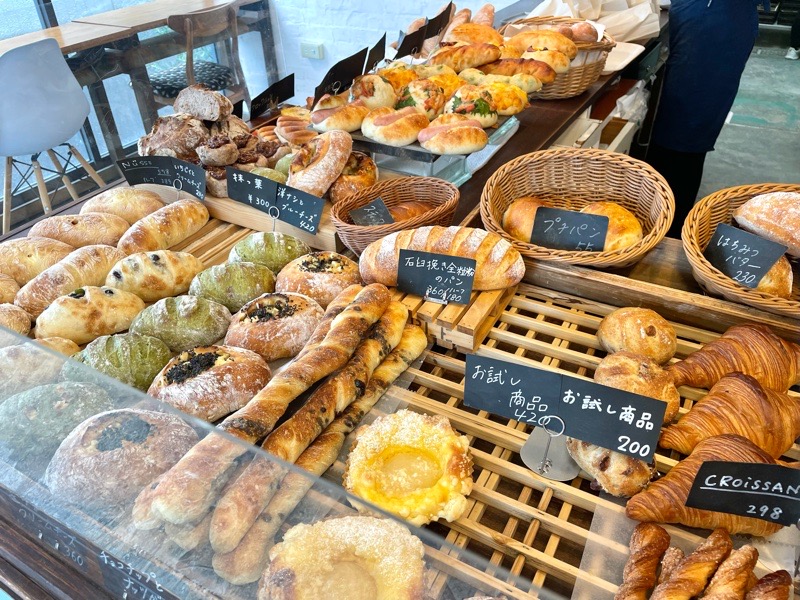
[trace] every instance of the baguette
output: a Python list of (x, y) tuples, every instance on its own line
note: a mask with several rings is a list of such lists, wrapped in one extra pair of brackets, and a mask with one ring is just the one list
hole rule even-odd
[(145, 217), (130, 227), (124, 234), (118, 244), (118, 248), (127, 255), (137, 252), (165, 249), (169, 248), (181, 242), (196, 232), (206, 224), (209, 219), (209, 214), (206, 208), (201, 202), (191, 199), (183, 199), (168, 205)]
[(116, 245), (129, 226), (126, 220), (115, 215), (97, 212), (88, 212), (77, 215), (59, 215), (46, 218), (35, 223), (29, 232), (30, 236), (43, 237), (60, 241), (76, 248), (94, 244), (111, 245)]
[[(279, 373), (244, 407), (224, 420), (219, 426), (221, 430), (245, 442), (254, 443), (266, 436), (285, 411), (289, 403), (319, 380), (345, 365), (368, 330), (381, 316), (390, 302), (390, 293), (382, 285), (370, 285), (361, 290), (355, 298), (330, 324), (330, 330), (320, 344), (291, 363)], [(186, 454), (165, 477), (153, 493), (152, 509), (164, 520), (177, 524), (196, 522), (206, 513), (213, 500), (213, 487), (230, 466), (231, 462), (246, 452), (247, 446), (223, 436), (209, 435)]]
[[(392, 301), (373, 328), (371, 333), (358, 347), (347, 365), (334, 376), (325, 381), (312, 395), (301, 409), (268, 436), (261, 447), (268, 453), (290, 463), (294, 462), (332, 420), (356, 399), (377, 366), (400, 341), (408, 315), (408, 309), (400, 302)], [(277, 463), (256, 456), (248, 467), (217, 505), (212, 521), (210, 535), (211, 544), (216, 553), (230, 552), (237, 546), (274, 494), (284, 470)]]
[[(336, 460), (348, 434), (352, 431), (392, 384), (423, 352), (427, 344), (427, 339), (423, 330), (415, 325), (406, 325), (400, 342), (374, 372), (363, 395), (344, 410), (298, 458), (294, 464), (316, 476), (321, 476)], [(239, 585), (256, 581), (266, 567), (272, 542), (281, 525), (303, 498), (314, 483), (314, 478), (292, 471), (284, 477), (277, 492), (234, 551), (224, 554), (215, 554), (212, 563), (216, 573), (221, 577), (234, 584)]]
[(7, 241), (0, 244), (0, 272), (13, 278), (19, 286), (23, 286), (44, 271), (57, 263), (76, 249), (71, 246), (59, 241), (47, 238), (29, 237)]
[(360, 271), (363, 280), (368, 283), (378, 282), (388, 286), (396, 286), (400, 251), (404, 249), (429, 252), (475, 259), (476, 267), (473, 289), (479, 291), (484, 290), (505, 289), (520, 282), (525, 272), (525, 265), (519, 252), (507, 241), (496, 234), (484, 230), (454, 226), (449, 227), (428, 226), (397, 232), (372, 243), (366, 248), (360, 259)]
[(93, 245), (80, 248), (72, 252), (59, 262), (47, 269), (23, 286), (16, 296), (15, 304), (26, 310), (33, 318), (37, 318), (51, 302), (60, 296), (68, 294), (79, 288), (86, 286), (102, 286), (108, 273), (116, 262), (124, 257), (123, 252), (111, 246), (101, 245)]

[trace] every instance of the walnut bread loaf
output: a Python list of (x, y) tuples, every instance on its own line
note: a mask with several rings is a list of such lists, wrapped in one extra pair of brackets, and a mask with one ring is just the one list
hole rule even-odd
[(509, 242), (496, 234), (479, 229), (455, 226), (448, 227), (428, 226), (394, 233), (374, 242), (367, 247), (360, 258), (360, 270), (362, 278), (367, 284), (377, 282), (389, 286), (397, 285), (400, 250), (415, 250), (468, 258), (476, 260), (476, 269), (473, 286), (476, 291), (503, 289), (520, 282), (525, 272), (525, 266), (521, 255)]

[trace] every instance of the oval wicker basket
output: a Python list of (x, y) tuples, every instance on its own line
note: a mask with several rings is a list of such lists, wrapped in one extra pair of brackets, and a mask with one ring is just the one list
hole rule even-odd
[[(575, 42), (578, 49), (578, 53), (571, 63), (568, 72), (557, 74), (553, 83), (545, 85), (541, 90), (530, 95), (531, 98), (542, 99), (561, 99), (573, 97), (581, 94), (599, 78), (605, 66), (608, 53), (616, 44), (610, 36), (604, 32), (603, 37), (600, 41), (592, 42)], [(500, 29), (500, 33), (505, 35), (506, 29), (511, 25), (524, 25), (531, 30), (546, 28), (551, 25), (570, 24), (584, 21), (585, 20), (568, 17), (535, 17), (518, 20), (507, 24)]]
[[(372, 242), (397, 231), (429, 225), (450, 226), (460, 195), (458, 188), (450, 182), (434, 177), (399, 177), (384, 180), (349, 196), (334, 205), (331, 211), (331, 217), (340, 238), (349, 249), (359, 255)], [(423, 201), (432, 204), (436, 208), (413, 218), (389, 224), (373, 226), (359, 226), (354, 224), (349, 214), (351, 210), (364, 206), (379, 197), (382, 198), (387, 207), (392, 207), (407, 201)]]
[[(535, 152), (514, 159), (496, 171), (485, 184), (480, 203), (481, 218), (486, 229), (505, 237), (526, 257), (597, 267), (624, 267), (635, 263), (660, 242), (668, 230), (674, 215), (674, 196), (664, 178), (647, 164), (623, 154), (597, 149), (559, 148)], [(643, 239), (636, 244), (621, 250), (605, 252), (556, 250), (514, 239), (502, 228), (502, 216), (511, 201), (522, 196), (533, 196), (550, 202), (553, 207), (577, 210), (595, 201), (613, 201), (633, 212), (642, 225)]]
[(703, 198), (692, 208), (684, 223), (681, 234), (684, 249), (695, 279), (702, 288), (713, 294), (720, 295), (729, 300), (746, 304), (771, 313), (800, 319), (800, 283), (796, 277), (791, 297), (787, 299), (776, 297), (739, 284), (718, 270), (704, 257), (703, 252), (711, 239), (716, 228), (721, 223), (731, 223), (733, 212), (752, 197), (771, 192), (800, 192), (800, 184), (769, 184), (738, 186), (724, 189)]

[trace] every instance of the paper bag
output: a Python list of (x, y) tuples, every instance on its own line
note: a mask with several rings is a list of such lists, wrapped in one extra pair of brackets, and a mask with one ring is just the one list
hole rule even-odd
[(649, 2), (623, 10), (604, 14), (597, 20), (604, 25), (608, 33), (615, 41), (624, 42), (654, 37), (658, 34), (660, 30), (658, 14), (654, 13)]

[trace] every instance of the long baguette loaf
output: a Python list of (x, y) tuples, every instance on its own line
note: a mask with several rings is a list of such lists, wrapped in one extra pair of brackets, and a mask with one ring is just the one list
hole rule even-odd
[(116, 262), (124, 258), (124, 254), (113, 246), (99, 245), (91, 245), (77, 249), (58, 262), (41, 273), (21, 288), (16, 297), (15, 304), (26, 310), (35, 319), (57, 298), (84, 286), (103, 286), (108, 273)]
[(168, 205), (150, 214), (133, 224), (122, 236), (117, 247), (127, 255), (144, 251), (167, 249), (179, 243), (202, 228), (209, 219), (209, 212), (201, 202), (191, 199), (183, 199)]
[(400, 250), (404, 249), (429, 252), (475, 259), (476, 269), (473, 286), (475, 291), (501, 289), (516, 285), (525, 274), (525, 265), (519, 252), (507, 241), (498, 235), (484, 230), (454, 226), (448, 227), (429, 226), (397, 232), (371, 243), (362, 254), (359, 262), (362, 279), (367, 283), (378, 282), (388, 286), (397, 285)]
[[(289, 403), (317, 381), (345, 365), (368, 330), (381, 316), (390, 302), (390, 292), (383, 285), (371, 285), (364, 288), (348, 306), (330, 323), (330, 331), (318, 346), (290, 364), (273, 378), (246, 406), (228, 417), (220, 425), (220, 429), (246, 442), (255, 443), (267, 435), (285, 411)], [(213, 501), (213, 485), (229, 469), (230, 463), (246, 451), (246, 446), (224, 436), (209, 435), (188, 452), (167, 474), (153, 493), (152, 508), (162, 519), (177, 524), (196, 522), (206, 513)]]
[[(348, 434), (352, 431), (392, 384), (423, 352), (427, 344), (427, 339), (423, 330), (415, 325), (406, 325), (400, 342), (397, 346), (373, 373), (363, 396), (347, 407), (299, 457), (295, 465), (315, 476), (321, 476), (336, 460)], [(314, 477), (293, 472), (284, 477), (276, 494), (234, 551), (224, 554), (215, 554), (212, 563), (216, 573), (233, 584), (240, 585), (256, 581), (268, 563), (268, 553), (274, 538), (284, 520), (289, 516), (314, 483)]]
[[(392, 301), (366, 339), (360, 344), (345, 367), (327, 380), (316, 390), (300, 410), (268, 436), (262, 446), (265, 451), (287, 462), (294, 462), (332, 420), (363, 392), (372, 373), (379, 364), (400, 341), (408, 315), (408, 309), (400, 302)], [(217, 504), (211, 524), (210, 541), (215, 552), (224, 553), (232, 551), (251, 527), (273, 495), (284, 471), (276, 462), (256, 457)]]

